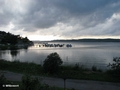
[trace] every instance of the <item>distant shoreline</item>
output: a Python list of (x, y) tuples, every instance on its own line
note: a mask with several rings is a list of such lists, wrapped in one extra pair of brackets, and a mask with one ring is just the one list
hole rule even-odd
[(68, 40), (62, 39), (61, 40), (57, 40), (45, 41), (40, 41), (38, 40), (32, 42), (120, 42), (120, 39), (72, 39)]

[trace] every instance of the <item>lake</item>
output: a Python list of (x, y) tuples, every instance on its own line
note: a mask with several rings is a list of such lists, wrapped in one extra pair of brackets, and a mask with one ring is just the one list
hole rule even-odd
[(12, 50), (1, 50), (0, 53), (0, 58), (3, 59), (11, 61), (16, 60), (18, 60), (22, 62), (33, 62), (39, 64), (43, 64), (43, 62), (47, 56), (48, 55), (51, 53), (56, 52), (58, 53), (63, 61), (63, 65), (73, 65), (77, 63), (79, 63), (79, 65), (84, 65), (84, 67), (86, 67), (91, 68), (93, 65), (98, 67), (99, 68), (104, 70), (107, 69), (107, 65), (110, 63), (113, 63), (113, 57), (120, 57), (120, 42), (50, 42), (48, 43), (55, 44), (72, 44), (72, 47), (66, 48), (68, 47), (39, 47), (38, 41), (34, 46), (27, 48), (29, 49)]

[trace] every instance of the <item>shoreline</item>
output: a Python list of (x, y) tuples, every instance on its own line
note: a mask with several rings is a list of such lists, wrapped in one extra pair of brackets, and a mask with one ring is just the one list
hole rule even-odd
[[(113, 82), (117, 82), (119, 83), (120, 81), (120, 80), (119, 80), (116, 78), (112, 76), (107, 72), (109, 71), (104, 72), (100, 70), (95, 67), (94, 66), (91, 70), (86, 68), (83, 68), (79, 66), (60, 66), (61, 68), (60, 72), (59, 72), (55, 74), (51, 74), (47, 73), (47, 74), (43, 72), (43, 68), (40, 64), (36, 64), (31, 62), (32, 63), (26, 62), (15, 61), (9, 62), (11, 61), (0, 60), (0, 70), (6, 70), (19, 73), (27, 73), (33, 75), (37, 75), (49, 77), (60, 78), (64, 78), (62, 77), (66, 76), (66, 78), (70, 79), (85, 80), (89, 80), (102, 81)], [(65, 73), (64, 74), (62, 73), (63, 69)]]

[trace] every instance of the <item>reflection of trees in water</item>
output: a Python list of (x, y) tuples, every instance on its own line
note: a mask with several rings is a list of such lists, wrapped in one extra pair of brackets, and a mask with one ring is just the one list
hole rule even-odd
[(11, 50), (10, 53), (13, 59), (16, 58), (19, 53), (19, 51), (17, 50)]
[(27, 53), (28, 49), (24, 49), (24, 52)]
[(2, 52), (0, 52), (0, 60), (2, 57)]

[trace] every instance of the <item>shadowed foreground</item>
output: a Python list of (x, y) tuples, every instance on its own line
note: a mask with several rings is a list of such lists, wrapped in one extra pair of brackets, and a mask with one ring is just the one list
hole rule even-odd
[[(66, 88), (74, 88), (76, 90), (91, 90), (89, 89), (94, 90), (120, 90), (120, 83), (116, 83), (104, 82), (94, 81), (82, 80), (68, 79), (66, 81)], [(51, 86), (64, 87), (64, 83), (63, 79), (57, 78), (39, 77), (42, 78), (42, 83), (45, 83)], [(7, 80), (16, 81), (21, 81), (21, 79), (23, 75), (24, 74), (15, 73), (7, 71), (1, 71), (0, 69), (0, 73), (3, 73), (4, 75), (7, 79)]]

